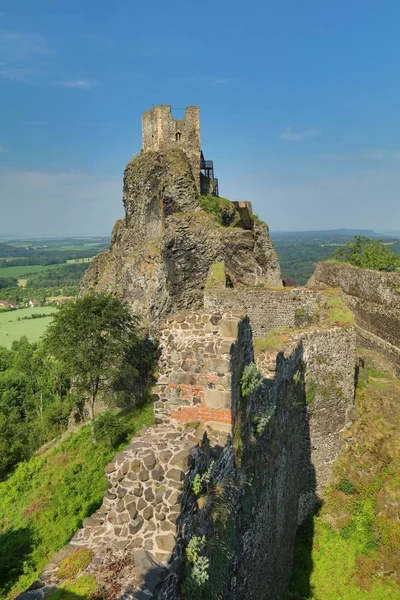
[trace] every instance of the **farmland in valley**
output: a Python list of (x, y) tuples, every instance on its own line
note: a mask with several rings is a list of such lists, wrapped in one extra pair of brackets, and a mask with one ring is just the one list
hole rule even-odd
[[(41, 307), (27, 308), (11, 311), (0, 311), (0, 345), (11, 349), (13, 341), (19, 340), (22, 336), (26, 336), (30, 342), (37, 341), (44, 333), (48, 325), (52, 319), (52, 315), (57, 309), (53, 306), (45, 306)], [(47, 317), (35, 318), (29, 318), (34, 314), (47, 314)], [(23, 318), (28, 317), (28, 320)]]

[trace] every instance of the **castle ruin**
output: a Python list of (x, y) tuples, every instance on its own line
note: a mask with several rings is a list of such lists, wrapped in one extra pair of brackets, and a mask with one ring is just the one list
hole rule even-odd
[[(184, 120), (173, 120), (170, 106), (161, 105), (143, 114), (143, 152), (128, 164), (124, 177), (125, 218), (115, 224), (109, 250), (93, 260), (83, 279), (81, 292), (106, 291), (120, 296), (151, 325), (161, 347), (157, 381), (153, 389), (155, 426), (144, 430), (106, 466), (108, 489), (101, 506), (78, 530), (67, 547), (57, 554), (31, 589), (19, 600), (34, 600), (38, 588), (42, 598), (60, 584), (58, 569), (61, 559), (82, 549), (91, 549), (95, 558), (85, 572), (98, 576), (119, 561), (127, 565), (127, 577), (119, 576), (119, 598), (126, 600), (260, 600), (282, 600), (289, 586), (296, 529), (314, 509), (316, 497), (324, 490), (352, 418), (355, 386), (356, 341), (367, 339), (369, 347), (384, 335), (381, 348), (398, 363), (399, 276), (325, 263), (319, 265), (309, 287), (283, 289), (279, 264), (266, 224), (253, 217), (250, 202), (227, 203), (234, 219), (222, 223), (201, 207), (199, 196), (202, 162), (198, 107), (187, 107)], [(203, 557), (209, 571), (200, 591), (191, 589), (187, 548), (191, 542), (204, 539)], [(339, 319), (332, 313), (332, 287), (340, 288), (356, 317), (356, 324)], [(252, 386), (246, 391), (243, 386), (243, 373), (252, 374)]]
[(175, 120), (172, 115), (171, 105), (158, 105), (142, 114), (142, 128), (143, 152), (156, 151), (177, 148), (181, 149), (189, 158), (197, 190), (201, 193), (211, 193), (218, 196), (218, 181), (214, 177), (213, 161), (206, 161), (201, 149), (200, 128), (200, 110), (198, 106), (186, 106), (184, 119)]

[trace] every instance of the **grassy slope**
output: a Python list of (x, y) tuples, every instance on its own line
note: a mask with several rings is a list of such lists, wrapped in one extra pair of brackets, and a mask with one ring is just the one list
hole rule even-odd
[(397, 405), (400, 392), (400, 382), (378, 371), (368, 369), (362, 372), (356, 399), (356, 408), (358, 415), (351, 430), (346, 433), (348, 443), (344, 452), (337, 462), (331, 487), (326, 490), (322, 507), (319, 514), (304, 524), (298, 533), (291, 591), (287, 598), (299, 600), (307, 599), (324, 600), (400, 600), (400, 575), (398, 567), (400, 552), (400, 525), (398, 518), (400, 503), (400, 424)]
[(106, 487), (104, 468), (115, 453), (124, 446), (143, 425), (150, 425), (153, 421), (153, 406), (149, 406), (119, 415), (127, 429), (126, 439), (118, 448), (111, 448), (100, 444), (95, 450), (91, 441), (88, 425), (47, 451), (25, 463), (20, 464), (8, 479), (0, 485), (0, 598), (12, 598), (31, 585), (52, 554), (59, 549), (70, 539), (85, 517), (91, 514), (101, 503)]
[[(30, 342), (37, 341), (44, 333), (52, 318), (51, 314), (58, 310), (53, 306), (46, 306), (44, 307), (36, 307), (4, 312), (0, 311), (0, 345), (11, 349), (12, 341), (19, 340), (22, 336), (26, 336)], [(24, 317), (28, 317), (34, 313), (46, 313), (50, 316), (36, 319), (22, 320)], [(21, 319), (19, 322), (18, 317)]]

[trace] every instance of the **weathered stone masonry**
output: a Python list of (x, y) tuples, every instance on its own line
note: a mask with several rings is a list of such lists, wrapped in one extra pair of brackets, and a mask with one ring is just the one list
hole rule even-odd
[(160, 343), (162, 351), (160, 362), (160, 376), (154, 391), (156, 422), (165, 422), (171, 419), (181, 422), (216, 422), (232, 424), (232, 404), (238, 393), (237, 373), (240, 369), (240, 364), (232, 365), (238, 361), (237, 341), (242, 321), (246, 320), (243, 314), (233, 311), (224, 313), (199, 311), (183, 313), (175, 317), (171, 317), (162, 325)]
[(382, 352), (392, 362), (398, 375), (400, 375), (400, 274), (390, 273), (358, 268), (344, 263), (326, 262), (317, 263), (315, 271), (307, 285), (311, 288), (336, 287), (341, 289), (345, 300), (355, 315), (358, 341), (359, 345)]
[(239, 308), (249, 316), (254, 338), (263, 337), (270, 331), (278, 327), (296, 328), (313, 322), (316, 314), (319, 293), (317, 291), (300, 288), (276, 290), (239, 288), (211, 287), (206, 286), (204, 294), (204, 305), (206, 309), (223, 310), (234, 310)]

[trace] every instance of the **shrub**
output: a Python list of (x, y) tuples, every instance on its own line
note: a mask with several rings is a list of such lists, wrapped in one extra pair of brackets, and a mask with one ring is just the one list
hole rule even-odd
[(193, 536), (190, 540), (187, 546), (185, 553), (187, 560), (192, 564), (196, 563), (199, 557), (201, 552), (204, 548), (206, 543), (206, 539), (204, 535), (202, 536)]
[(258, 436), (262, 435), (264, 432), (269, 422), (270, 422), (275, 411), (275, 408), (269, 408), (261, 415), (255, 418), (255, 431), (257, 435)]
[(241, 379), (241, 393), (243, 398), (247, 398), (259, 388), (262, 384), (263, 379), (254, 362), (252, 362), (244, 367)]
[(301, 373), (298, 369), (295, 374), (294, 374), (292, 378), (294, 383), (296, 385), (301, 382)]
[(209, 578), (208, 570), (209, 568), (209, 559), (204, 556), (200, 556), (196, 562), (193, 566), (191, 573), (191, 577), (194, 583), (199, 587), (203, 585)]
[(106, 412), (99, 416), (95, 424), (95, 430), (97, 439), (104, 444), (110, 447), (115, 447), (122, 439), (126, 433), (126, 427), (119, 416), (113, 412)]
[(209, 559), (205, 556), (201, 555), (201, 553), (204, 549), (206, 545), (206, 539), (204, 535), (202, 536), (193, 536), (190, 540), (186, 549), (185, 554), (188, 561), (192, 566), (190, 571), (189, 586), (200, 587), (209, 579), (208, 568), (209, 570)]
[(203, 487), (204, 482), (207, 486), (210, 482), (213, 468), (214, 468), (214, 461), (211, 461), (210, 465), (206, 472), (204, 472), (201, 476), (198, 472), (195, 476), (192, 483), (192, 488), (195, 494), (199, 495)]
[(313, 380), (309, 380), (306, 385), (306, 404), (308, 405), (312, 404), (315, 399), (315, 398), (317, 391), (317, 383)]

